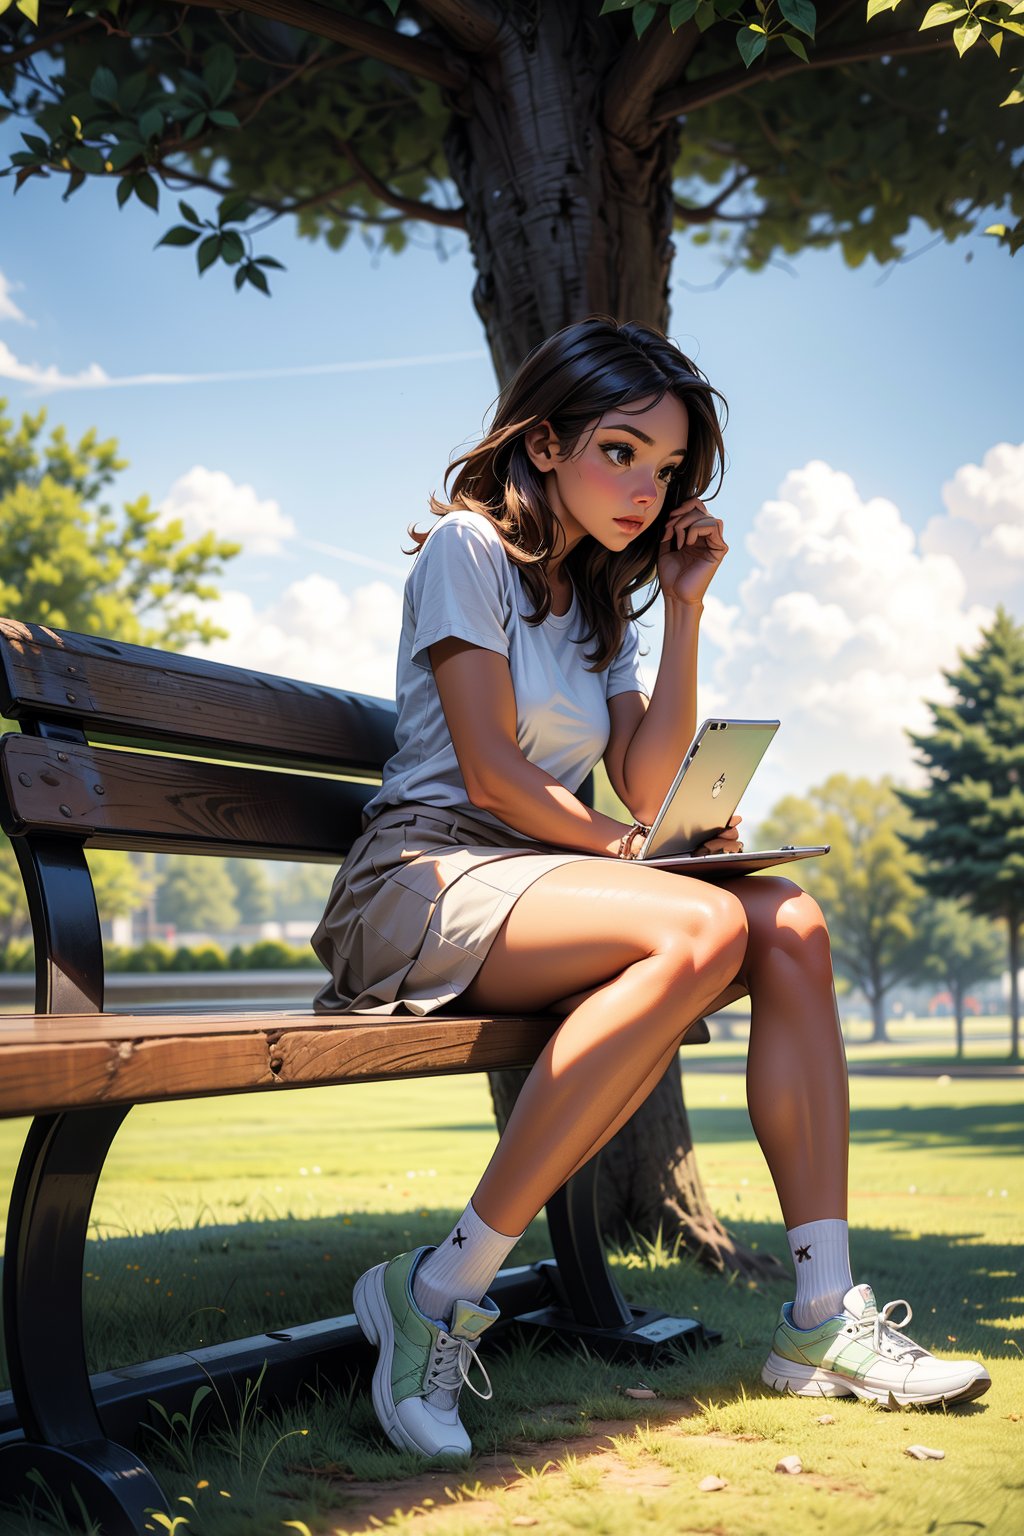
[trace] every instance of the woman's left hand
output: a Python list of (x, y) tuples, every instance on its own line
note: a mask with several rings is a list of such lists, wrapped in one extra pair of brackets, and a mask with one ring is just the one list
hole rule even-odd
[(694, 605), (701, 604), (711, 580), (728, 550), (723, 535), (722, 519), (714, 518), (698, 496), (688, 499), (669, 515), (660, 543), (658, 558), (658, 576), (665, 600)]
[(732, 815), (728, 825), (705, 843), (694, 850), (695, 855), (700, 855), (714, 853), (738, 853), (743, 851), (743, 844), (740, 840), (738, 826), (743, 817), (739, 815)]

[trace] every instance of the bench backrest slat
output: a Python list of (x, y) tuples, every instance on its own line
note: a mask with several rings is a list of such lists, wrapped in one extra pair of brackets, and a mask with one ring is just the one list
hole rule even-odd
[(0, 618), (0, 714), (23, 721), (42, 716), (80, 726), (90, 739), (118, 740), (137, 745), (146, 742), (235, 759), (378, 773), (394, 749), (395, 705), (390, 701), (261, 673), (187, 656)]
[(32, 832), (81, 837), (86, 847), (233, 855), (338, 862), (360, 831), (360, 812), (376, 787), (366, 783), (100, 748), (9, 733), (0, 740), (0, 766), (7, 809), (3, 817), (4, 830), (14, 837)]

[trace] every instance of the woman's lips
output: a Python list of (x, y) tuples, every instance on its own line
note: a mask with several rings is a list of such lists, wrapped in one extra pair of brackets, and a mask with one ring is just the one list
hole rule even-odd
[(630, 533), (634, 533), (640, 530), (643, 526), (643, 519), (635, 518), (617, 518), (612, 520), (621, 528)]

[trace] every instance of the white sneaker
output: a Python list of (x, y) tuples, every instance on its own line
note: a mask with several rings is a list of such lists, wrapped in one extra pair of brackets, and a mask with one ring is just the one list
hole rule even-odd
[[(483, 1399), (492, 1397), (491, 1382), (476, 1355), (478, 1337), (499, 1317), (499, 1309), (488, 1296), (477, 1303), (455, 1300), (448, 1329), (422, 1312), (412, 1296), (412, 1278), (419, 1263), (433, 1248), (423, 1247), (367, 1270), (356, 1283), (353, 1295), (354, 1311), (363, 1334), (381, 1349), (372, 1384), (372, 1400), (378, 1419), (395, 1446), (429, 1455), (468, 1454), (473, 1447), (459, 1416), (457, 1400), (463, 1384)], [(481, 1392), (469, 1379), (469, 1370), (475, 1360), (488, 1389)]]
[(878, 1312), (871, 1286), (858, 1284), (845, 1294), (842, 1313), (810, 1329), (799, 1329), (792, 1321), (792, 1303), (784, 1304), (773, 1338), (772, 1348), (761, 1374), (765, 1383), (776, 1390), (801, 1395), (830, 1397), (850, 1395), (892, 1406), (925, 1405), (968, 1401), (983, 1394), (992, 1383), (986, 1368), (973, 1361), (939, 1359), (897, 1330), (891, 1318), (895, 1307), (906, 1308), (899, 1329), (911, 1322), (912, 1310), (905, 1300), (888, 1301)]

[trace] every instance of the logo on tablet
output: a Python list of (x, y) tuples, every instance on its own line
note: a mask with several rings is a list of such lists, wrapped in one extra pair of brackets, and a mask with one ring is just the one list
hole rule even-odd
[(714, 783), (711, 789), (711, 796), (716, 799), (719, 797), (726, 782), (726, 775), (724, 771)]

